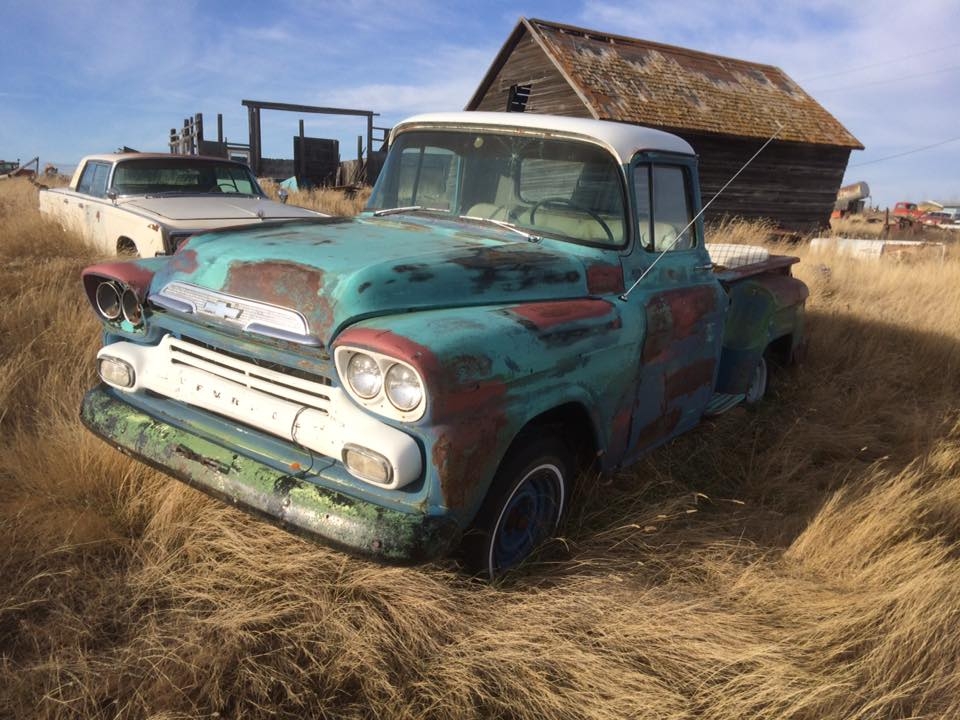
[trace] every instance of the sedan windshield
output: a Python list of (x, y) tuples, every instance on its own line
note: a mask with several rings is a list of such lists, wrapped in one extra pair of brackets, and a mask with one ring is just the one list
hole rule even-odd
[(599, 146), (582, 141), (460, 130), (407, 131), (397, 138), (367, 208), (376, 212), (433, 212), (467, 220), (488, 221), (524, 230), (532, 239), (541, 235), (594, 245), (621, 246), (626, 242), (622, 171), (612, 155)]
[(264, 195), (252, 174), (246, 167), (240, 164), (203, 159), (190, 156), (179, 156), (171, 158), (140, 158), (123, 161), (117, 164), (112, 181), (112, 188), (122, 195), (191, 194), (218, 193), (253, 195)]

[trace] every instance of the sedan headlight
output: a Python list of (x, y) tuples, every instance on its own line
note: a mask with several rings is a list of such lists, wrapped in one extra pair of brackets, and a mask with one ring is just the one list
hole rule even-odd
[(398, 410), (408, 412), (416, 408), (423, 399), (423, 389), (419, 378), (415, 372), (407, 366), (396, 363), (391, 366), (386, 374), (385, 388), (388, 399)]
[(380, 392), (383, 382), (381, 370), (375, 358), (363, 353), (356, 353), (351, 358), (347, 367), (347, 380), (352, 390), (363, 399), (370, 399), (374, 397)]

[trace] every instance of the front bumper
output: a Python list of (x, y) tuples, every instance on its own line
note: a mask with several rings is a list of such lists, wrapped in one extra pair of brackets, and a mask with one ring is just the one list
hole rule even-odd
[(453, 519), (447, 516), (405, 512), (346, 495), (314, 483), (306, 473), (285, 473), (258, 460), (239, 454), (237, 450), (200, 437), (145, 413), (124, 401), (120, 393), (102, 384), (85, 394), (81, 409), (81, 419), (88, 429), (121, 451), (227, 503), (277, 524), (289, 531), (349, 551), (392, 562), (411, 563), (426, 561), (447, 553), (459, 538), (459, 528)]

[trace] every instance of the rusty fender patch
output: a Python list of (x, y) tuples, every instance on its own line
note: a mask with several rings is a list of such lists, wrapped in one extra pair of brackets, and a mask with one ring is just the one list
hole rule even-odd
[(285, 261), (266, 261), (262, 262), (234, 262), (230, 266), (224, 287), (226, 292), (242, 297), (270, 303), (285, 308), (294, 308), (306, 316), (315, 334), (326, 336), (332, 324), (333, 313), (328, 300), (322, 291), (324, 284), (324, 274), (322, 270), (306, 267), (298, 263)]
[(93, 299), (99, 279), (108, 278), (121, 282), (135, 291), (141, 300), (145, 297), (155, 272), (141, 266), (135, 261), (117, 261), (97, 264), (87, 267), (81, 271), (82, 282), (88, 298)]

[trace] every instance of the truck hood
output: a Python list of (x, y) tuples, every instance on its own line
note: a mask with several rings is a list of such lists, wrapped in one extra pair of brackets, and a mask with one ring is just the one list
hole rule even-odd
[[(306, 320), (308, 333), (328, 346), (339, 329), (354, 319), (414, 310), (585, 297), (589, 258), (572, 254), (576, 246), (531, 243), (510, 232), (496, 228), (432, 221), (408, 221), (394, 218), (321, 218), (316, 220), (225, 230), (193, 237), (152, 280), (152, 294), (160, 292), (171, 283), (183, 283), (219, 294), (210, 298), (212, 306), (240, 298), (298, 311)], [(230, 321), (242, 323), (243, 318), (231, 317)]]
[(229, 220), (234, 219), (240, 222), (262, 219), (274, 219), (316, 217), (317, 213), (300, 207), (287, 205), (267, 199), (258, 197), (219, 195), (189, 195), (185, 196), (149, 197), (138, 197), (120, 202), (121, 206), (155, 216), (166, 221), (174, 221), (193, 222), (211, 220)]

